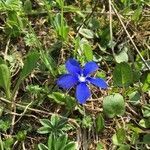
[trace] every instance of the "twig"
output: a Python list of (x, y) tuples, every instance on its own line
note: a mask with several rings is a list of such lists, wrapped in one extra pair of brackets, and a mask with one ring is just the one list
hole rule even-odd
[(22, 146), (23, 150), (26, 150), (25, 145), (24, 141), (23, 143), (22, 141)]
[[(150, 70), (150, 66), (147, 63), (143, 57), (135, 44), (132, 38), (131, 38), (131, 36), (130, 36), (129, 32), (127, 30), (121, 18), (114, 6), (114, 5), (111, 3), (112, 7), (115, 13), (115, 12), (122, 26), (131, 42), (143, 62), (149, 71)], [(110, 1), (111, 2), (111, 1)]]
[(8, 37), (8, 39), (5, 50), (4, 57), (5, 62), (6, 60), (6, 58), (8, 54), (8, 50), (10, 41), (10, 37)]
[[(37, 113), (40, 113), (48, 115), (54, 115), (54, 114), (59, 116), (61, 118), (69, 120), (67, 121), (69, 122), (75, 125), (76, 125), (77, 128), (81, 128), (80, 127), (76, 121), (75, 119), (65, 117), (60, 115), (56, 113), (53, 113), (41, 110), (28, 107), (17, 103), (15, 105), (18, 107), (26, 109)], [(0, 100), (6, 103), (12, 104), (12, 102), (4, 98), (0, 97)]]
[(16, 92), (13, 98), (11, 104), (10, 102), (12, 110), (14, 111), (14, 115), (12, 117), (12, 121), (11, 125), (10, 134), (13, 134), (14, 126), (16, 115), (15, 116), (16, 110), (16, 105), (15, 101), (17, 94), (17, 92)]
[(28, 104), (24, 110), (22, 114), (21, 112), (21, 115), (16, 122), (15, 121), (13, 125), (15, 125), (18, 121), (19, 123), (19, 121), (23, 116), (26, 112), (28, 108), (32, 103), (32, 102)]
[[(113, 46), (113, 31), (112, 31), (112, 7), (111, 7), (111, 0), (109, 0), (109, 23), (110, 25), (109, 26), (110, 27), (110, 44), (111, 44), (111, 49), (114, 57), (115, 56), (115, 53), (114, 53), (114, 46)], [(114, 58), (115, 58), (115, 57)]]
[(79, 35), (78, 34), (83, 25), (87, 24), (86, 23), (91, 17), (94, 13), (94, 9), (95, 10), (97, 6), (97, 2), (96, 0), (94, 7), (93, 7), (91, 12), (86, 16), (84, 21), (83, 22), (78, 28), (76, 33), (78, 33), (75, 35)]
[[(4, 110), (6, 113), (18, 116), (22, 116), (22, 112), (21, 114), (13, 112), (6, 110)], [(34, 115), (26, 114), (23, 115), (29, 117), (33, 117), (33, 118), (37, 119), (39, 118)]]
[(14, 126), (16, 115), (15, 116), (16, 111), (16, 107), (14, 101), (13, 103), (13, 107), (14, 113), (12, 117), (11, 127), (10, 130), (10, 134), (13, 134)]
[(133, 114), (137, 117), (139, 118), (139, 115), (129, 106), (130, 105), (126, 103), (126, 106), (129, 111), (133, 113), (131, 114)]

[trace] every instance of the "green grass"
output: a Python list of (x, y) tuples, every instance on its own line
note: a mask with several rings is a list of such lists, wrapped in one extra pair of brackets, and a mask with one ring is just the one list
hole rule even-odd
[[(145, 150), (150, 149), (150, 50), (149, 25), (150, 11), (150, 4), (148, 0), (121, 0), (117, 1), (83, 0), (78, 1), (60, 0), (1, 0), (0, 3), (0, 150), (79, 150), (77, 149), (86, 150)], [(95, 61), (99, 66), (99, 70), (93, 75), (107, 80), (108, 86), (108, 90), (103, 90), (90, 85), (92, 95), (85, 104), (80, 105), (75, 98), (75, 89), (73, 88), (68, 91), (62, 89), (57, 86), (56, 82), (60, 75), (66, 73), (65, 63), (70, 58), (74, 58), (79, 61), (82, 66), (89, 61)]]

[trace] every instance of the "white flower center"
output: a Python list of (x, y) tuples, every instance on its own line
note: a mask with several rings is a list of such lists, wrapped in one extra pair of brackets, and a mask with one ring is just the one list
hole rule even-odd
[(85, 82), (86, 81), (86, 77), (82, 76), (80, 76), (78, 77), (80, 82)]

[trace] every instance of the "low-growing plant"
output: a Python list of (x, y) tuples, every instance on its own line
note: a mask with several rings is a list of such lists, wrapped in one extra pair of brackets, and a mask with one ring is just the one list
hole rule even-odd
[(50, 120), (48, 119), (41, 119), (40, 122), (43, 126), (38, 129), (38, 133), (43, 134), (49, 134), (49, 136), (47, 144), (48, 146), (45, 145), (41, 143), (39, 144), (38, 145), (39, 150), (50, 150), (48, 149), (55, 150), (76, 150), (77, 145), (76, 144), (75, 142), (69, 140), (67, 135), (66, 132), (72, 129), (72, 126), (67, 123), (67, 119), (62, 118), (62, 119), (57, 115), (53, 114), (55, 115), (52, 115)]
[(55, 115), (52, 115), (50, 120), (48, 119), (41, 119), (40, 122), (43, 126), (38, 129), (38, 133), (43, 134), (48, 134), (46, 133), (54, 134), (56, 136), (63, 134), (64, 134), (64, 132), (71, 129), (72, 128), (71, 125), (67, 124), (67, 120), (68, 122), (67, 118), (61, 118), (57, 115), (53, 114)]
[(48, 140), (47, 144), (48, 146), (45, 145), (41, 143), (38, 145), (39, 150), (76, 150), (77, 148), (77, 146), (75, 142), (71, 141), (68, 140), (68, 138), (67, 134), (64, 134), (58, 137), (54, 136), (56, 135), (50, 134)]

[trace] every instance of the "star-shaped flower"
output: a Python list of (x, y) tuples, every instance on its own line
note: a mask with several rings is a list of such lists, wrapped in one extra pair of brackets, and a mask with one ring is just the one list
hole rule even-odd
[(98, 66), (95, 62), (91, 61), (92, 62), (87, 62), (83, 68), (81, 68), (79, 63), (74, 59), (69, 59), (66, 63), (65, 65), (68, 72), (68, 73), (63, 75), (58, 79), (57, 84), (60, 87), (64, 89), (69, 89), (75, 86), (76, 86), (76, 97), (78, 101), (80, 104), (84, 104), (89, 97), (90, 99), (91, 93), (88, 84), (90, 83), (103, 89), (106, 89), (108, 87), (106, 83), (103, 79), (99, 78), (97, 78), (91, 77), (91, 74), (96, 71), (98, 70)]

